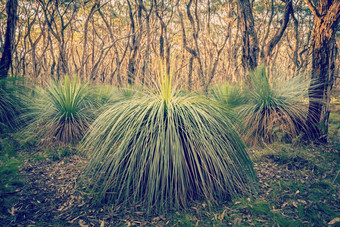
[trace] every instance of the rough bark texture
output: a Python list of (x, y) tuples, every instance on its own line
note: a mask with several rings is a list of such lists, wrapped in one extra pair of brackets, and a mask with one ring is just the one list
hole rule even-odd
[(254, 29), (254, 20), (252, 11), (252, 7), (249, 1), (250, 0), (238, 0), (238, 16), (240, 21), (242, 34), (242, 65), (245, 71), (254, 70), (257, 66), (258, 62), (257, 60), (259, 51), (257, 35)]
[(312, 79), (309, 91), (309, 110), (307, 120), (307, 122), (310, 127), (309, 136), (310, 134), (312, 140), (316, 140), (322, 142), (327, 142), (327, 135), (329, 111), (330, 92), (334, 81), (334, 75), (336, 52), (335, 34), (339, 22), (340, 14), (340, 0), (319, 0), (316, 8), (310, 1), (306, 0), (309, 7), (314, 14), (314, 27), (313, 34), (312, 57)]
[(16, 0), (8, 0), (6, 7), (8, 17), (7, 20), (7, 26), (6, 30), (4, 46), (1, 59), (0, 62), (0, 79), (8, 76), (8, 72), (10, 68), (12, 61), (12, 51), (14, 43), (15, 35), (15, 31), (17, 19), (17, 13), (18, 1)]
[(137, 10), (137, 20), (139, 27), (138, 26), (139, 31), (137, 33), (136, 30), (136, 26), (135, 22), (134, 15), (130, 1), (127, 1), (129, 9), (129, 13), (131, 30), (132, 38), (131, 36), (130, 56), (128, 64), (128, 74), (127, 76), (129, 85), (134, 85), (136, 77), (135, 73), (136, 67), (136, 60), (142, 36), (141, 25), (142, 27), (142, 2), (143, 1), (139, 0), (137, 5), (136, 4)]

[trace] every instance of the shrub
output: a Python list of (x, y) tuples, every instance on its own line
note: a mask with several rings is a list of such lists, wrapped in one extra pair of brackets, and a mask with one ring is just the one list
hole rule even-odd
[(78, 82), (76, 76), (72, 82), (69, 77), (65, 75), (64, 83), (60, 82), (52, 82), (45, 88), (37, 87), (33, 98), (30, 104), (29, 112), (26, 117), (30, 120), (30, 124), (28, 127), (28, 131), (36, 136), (41, 137), (42, 141), (54, 138), (58, 141), (66, 143), (74, 143), (78, 141), (82, 138), (89, 126), (93, 121), (95, 117), (95, 112), (96, 102), (91, 95), (87, 86)]
[(97, 200), (111, 202), (117, 205), (122, 203), (133, 206), (141, 205), (149, 211), (180, 207), (186, 207), (191, 200), (202, 199), (210, 203), (223, 201), (251, 191), (256, 177), (253, 168), (252, 163), (245, 149), (244, 144), (234, 129), (228, 117), (228, 113), (216, 103), (196, 94), (182, 94), (171, 87), (171, 77), (162, 72), (159, 88), (155, 90), (145, 90), (137, 93), (129, 99), (123, 99), (113, 104), (96, 119), (85, 139), (84, 146), (90, 159), (85, 171), (85, 178)]
[(295, 137), (301, 132), (305, 132), (308, 127), (305, 124), (306, 117), (308, 112), (308, 106), (304, 99), (307, 95), (308, 81), (302, 79), (298, 77), (285, 81), (277, 81), (274, 77), (273, 86), (268, 80), (264, 67), (260, 67), (250, 75), (249, 80), (250, 82), (246, 93), (247, 103), (241, 106), (239, 110), (242, 120), (244, 128), (242, 132), (246, 141), (252, 145), (256, 145), (260, 143), (271, 143), (277, 140), (281, 137), (288, 141)]

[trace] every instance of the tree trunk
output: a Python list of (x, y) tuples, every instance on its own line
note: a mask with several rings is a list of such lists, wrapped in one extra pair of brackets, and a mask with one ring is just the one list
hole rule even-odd
[(254, 20), (252, 11), (252, 7), (249, 0), (238, 0), (238, 16), (240, 21), (242, 34), (242, 65), (245, 71), (254, 70), (257, 66), (258, 62), (257, 60), (259, 51), (257, 35), (255, 31), (254, 24)]
[(7, 19), (7, 26), (6, 30), (4, 46), (1, 59), (0, 62), (0, 79), (8, 76), (8, 72), (12, 62), (12, 52), (15, 36), (15, 31), (17, 19), (17, 13), (18, 1), (16, 0), (8, 0), (6, 7), (7, 11), (8, 18)]
[(293, 7), (292, 0), (287, 0), (284, 12), (284, 16), (283, 21), (280, 28), (275, 34), (265, 47), (264, 49), (264, 53), (261, 53), (262, 56), (261, 56), (266, 64), (267, 65), (269, 65), (270, 60), (273, 49), (274, 49), (281, 39), (288, 25), (290, 19), (290, 15), (293, 15)]
[(340, 16), (340, 1), (338, 0), (331, 1), (327, 0), (319, 0), (316, 8), (309, 0), (305, 0), (314, 15), (314, 25), (312, 51), (312, 79), (309, 90), (309, 108), (307, 122), (310, 128), (309, 129), (308, 134), (312, 140), (320, 142), (327, 142), (327, 135), (329, 112), (330, 92), (332, 88), (334, 80), (334, 75), (336, 52), (335, 36)]

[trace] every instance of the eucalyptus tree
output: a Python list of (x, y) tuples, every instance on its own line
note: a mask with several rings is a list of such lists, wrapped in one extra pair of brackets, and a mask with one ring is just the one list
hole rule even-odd
[(339, 28), (338, 28), (340, 17), (340, 0), (317, 0), (315, 5), (311, 0), (304, 0), (314, 16), (314, 24), (312, 40), (312, 71), (311, 75), (312, 79), (309, 90), (309, 111), (307, 120), (307, 124), (310, 125), (310, 129), (313, 133), (314, 137), (313, 139), (323, 142), (327, 142), (328, 123), (330, 108), (330, 95), (335, 79), (335, 63), (338, 52), (338, 49), (336, 45), (335, 36)]
[(258, 56), (259, 50), (257, 33), (255, 30), (255, 25), (253, 13), (252, 6), (249, 0), (238, 0), (238, 18), (240, 22), (241, 26), (242, 38), (242, 65), (245, 71), (253, 70), (257, 67), (258, 63)]
[[(59, 79), (60, 74), (69, 74), (69, 69), (67, 53), (67, 44), (69, 37), (67, 37), (66, 31), (75, 18), (81, 2), (76, 1), (62, 0), (64, 1), (39, 0), (45, 17), (45, 20), (48, 26), (48, 31), (52, 34), (53, 38), (57, 40), (59, 53), (57, 65), (57, 75)], [(53, 76), (54, 70), (52, 67), (51, 72)]]
[(7, 25), (6, 29), (4, 45), (0, 62), (0, 79), (8, 76), (8, 72), (12, 63), (12, 54), (13, 46), (15, 38), (15, 32), (17, 20), (17, 15), (18, 1), (16, 0), (8, 0), (6, 5), (7, 19)]

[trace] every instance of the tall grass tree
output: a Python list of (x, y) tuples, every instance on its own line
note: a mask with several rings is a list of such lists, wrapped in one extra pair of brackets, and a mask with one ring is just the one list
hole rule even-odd
[(167, 74), (165, 69), (161, 69), (160, 82), (157, 89), (145, 89), (126, 99), (114, 103), (96, 119), (85, 139), (84, 146), (90, 160), (85, 170), (84, 176), (97, 201), (106, 201), (116, 205), (123, 204), (134, 207), (140, 205), (148, 211), (155, 211), (181, 207), (186, 207), (192, 200), (203, 200), (211, 204), (237, 197), (243, 193), (251, 193), (254, 187), (256, 177), (252, 163), (246, 151), (245, 146), (240, 137), (234, 129), (226, 111), (215, 102), (199, 95), (179, 92), (172, 87), (171, 76)]

